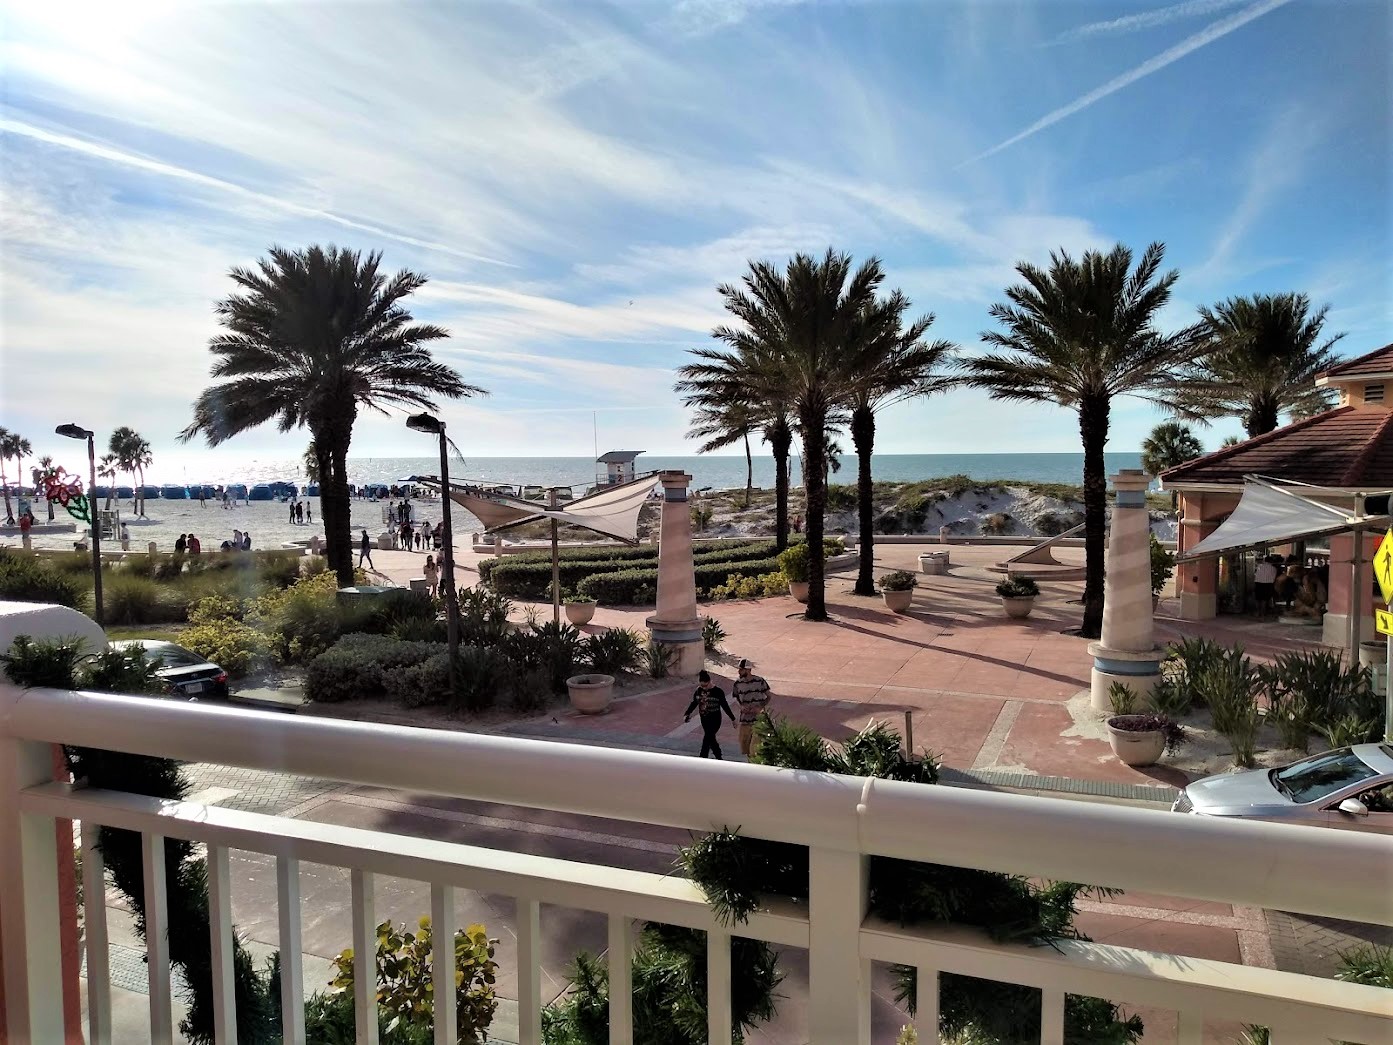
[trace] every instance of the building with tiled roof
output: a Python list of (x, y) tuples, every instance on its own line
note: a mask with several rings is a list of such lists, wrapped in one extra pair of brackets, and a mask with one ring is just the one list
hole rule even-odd
[[(1393, 490), (1393, 348), (1392, 344), (1339, 364), (1319, 375), (1316, 382), (1339, 393), (1338, 407), (1203, 456), (1160, 473), (1161, 488), (1178, 492), (1181, 518), (1177, 539), (1181, 555), (1218, 528), (1239, 503), (1245, 476), (1253, 475), (1318, 487), (1337, 496)], [(1353, 537), (1348, 533), (1331, 537), (1329, 600), (1323, 626), (1325, 642), (1342, 646), (1348, 622)], [(1187, 562), (1179, 569), (1180, 616), (1185, 619), (1207, 619), (1216, 616), (1222, 584), (1218, 557)], [(1368, 564), (1382, 535), (1368, 533), (1362, 561)], [(1372, 617), (1366, 630), (1373, 632)]]

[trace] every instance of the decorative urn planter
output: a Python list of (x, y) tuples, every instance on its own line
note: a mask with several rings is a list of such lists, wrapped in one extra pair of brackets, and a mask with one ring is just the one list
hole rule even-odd
[(567, 678), (567, 685), (571, 706), (583, 714), (601, 714), (607, 710), (613, 698), (614, 676), (603, 674), (584, 674)]
[(920, 554), (918, 558), (921, 573), (929, 575), (939, 575), (946, 574), (950, 563), (950, 554), (947, 550), (939, 552), (931, 552)]
[(913, 594), (913, 589), (881, 591), (887, 608), (896, 613), (905, 613), (910, 607)]
[(1004, 611), (1009, 618), (1023, 619), (1030, 615), (1035, 600), (1035, 596), (1017, 597), (1007, 597), (1003, 596), (1001, 600)]
[(574, 601), (565, 603), (565, 612), (568, 622), (578, 627), (588, 624), (594, 616), (596, 605), (595, 601)]
[(1160, 758), (1165, 748), (1165, 734), (1160, 728), (1148, 729), (1126, 728), (1151, 721), (1152, 716), (1129, 715), (1118, 715), (1108, 719), (1106, 723), (1111, 747), (1116, 757), (1127, 766), (1143, 767), (1155, 764)]
[(790, 581), (789, 586), (790, 592), (797, 602), (802, 603), (807, 603), (809, 590), (809, 582), (805, 581)]

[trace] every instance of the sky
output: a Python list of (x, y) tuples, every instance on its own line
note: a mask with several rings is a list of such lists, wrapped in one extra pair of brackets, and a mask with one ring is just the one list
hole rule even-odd
[[(1160, 325), (1173, 330), (1193, 321), (1196, 307), (1248, 292), (1303, 291), (1323, 305), (1349, 356), (1393, 342), (1393, 66), (1393, 6), (1378, 0), (1182, 0), (1178, 3), (675, 0), (669, 3), (377, 2), (2, 1), (0, 51), (0, 423), (29, 437), (38, 453), (64, 451), (53, 425), (74, 419), (99, 433), (130, 424), (152, 442), (157, 460), (210, 452), (177, 442), (208, 375), (215, 302), (232, 291), (229, 268), (253, 264), (269, 247), (323, 243), (382, 253), (384, 267), (424, 272), (431, 280), (410, 302), (414, 315), (451, 331), (433, 350), (490, 396), (440, 407), (464, 456), (588, 455), (597, 419), (599, 447), (691, 452), (673, 372), (724, 318), (716, 285), (740, 278), (749, 260), (836, 249), (882, 259), (888, 280), (970, 356), (1021, 260), (1047, 265), (1050, 253), (1163, 241), (1180, 278)], [(1002, 404), (961, 389), (884, 411), (876, 449), (888, 453), (1077, 451), (1077, 419), (1063, 407)], [(431, 449), (396, 416), (359, 415), (353, 456), (426, 455)], [(309, 437), (268, 427), (239, 437), (217, 454), (298, 456)], [(1162, 415), (1143, 402), (1116, 404), (1109, 450), (1132, 451)], [(1240, 428), (1231, 420), (1199, 431), (1209, 449)]]

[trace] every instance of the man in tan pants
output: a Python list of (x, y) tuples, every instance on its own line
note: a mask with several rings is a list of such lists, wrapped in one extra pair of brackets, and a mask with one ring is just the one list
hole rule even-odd
[(740, 659), (738, 667), (738, 677), (732, 686), (732, 695), (740, 707), (738, 733), (741, 753), (748, 758), (752, 755), (754, 748), (754, 726), (760, 715), (767, 710), (771, 697), (767, 680), (754, 674), (748, 660)]

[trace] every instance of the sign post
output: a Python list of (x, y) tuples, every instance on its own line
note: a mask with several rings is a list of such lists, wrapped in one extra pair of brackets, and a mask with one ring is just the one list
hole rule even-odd
[(1375, 554), (1373, 561), (1375, 577), (1388, 610), (1375, 612), (1377, 632), (1386, 635), (1385, 714), (1384, 741), (1393, 741), (1393, 527), (1390, 527)]

